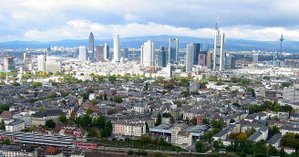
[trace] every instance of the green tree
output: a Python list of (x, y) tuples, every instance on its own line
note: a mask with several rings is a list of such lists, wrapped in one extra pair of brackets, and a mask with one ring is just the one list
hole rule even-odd
[(90, 108), (88, 108), (86, 112), (86, 114), (92, 114), (93, 112), (94, 111)]
[(159, 113), (157, 117), (157, 119), (155, 125), (156, 126), (160, 125), (162, 122), (162, 115)]
[(47, 120), (45, 124), (45, 125), (47, 128), (51, 128), (51, 129), (55, 128), (56, 124), (52, 119), (48, 120)]
[(112, 133), (112, 125), (111, 121), (106, 121), (104, 128), (102, 132), (101, 137), (106, 138), (106, 137), (110, 137)]
[(89, 129), (88, 132), (88, 137), (91, 137), (96, 138), (100, 136), (100, 134), (99, 130), (93, 127)]
[(118, 103), (122, 103), (123, 102), (122, 97), (118, 96), (115, 96), (113, 99), (114, 102)]
[(206, 152), (205, 145), (203, 142), (199, 141), (196, 143), (195, 149), (196, 147), (196, 151), (201, 153)]
[(67, 124), (68, 120), (65, 114), (59, 116), (59, 121), (63, 123), (63, 124)]
[(42, 83), (40, 82), (32, 82), (31, 84), (34, 88), (42, 86)]
[(114, 83), (117, 79), (115, 75), (112, 75), (108, 77), (108, 80), (112, 83)]

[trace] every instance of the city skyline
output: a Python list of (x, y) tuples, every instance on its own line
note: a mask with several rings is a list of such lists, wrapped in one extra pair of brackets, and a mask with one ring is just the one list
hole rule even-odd
[[(271, 1), (267, 0), (262, 2), (255, 0), (244, 2), (236, 2), (231, 0), (217, 1), (198, 0), (200, 1), (189, 0), (183, 3), (179, 1), (163, 2), (150, 1), (122, 0), (116, 3), (103, 1), (85, 0), (75, 1), (77, 2), (67, 0), (61, 1), (49, 1), (36, 5), (36, 0), (13, 1), (1, 0), (0, 15), (0, 41), (23, 40), (30, 40), (47, 41), (67, 39), (83, 39), (91, 30), (98, 39), (111, 38), (117, 33), (122, 37), (130, 37), (154, 35), (189, 36), (195, 37), (212, 38), (214, 33), (213, 27), (215, 22), (219, 23), (222, 30), (232, 39), (243, 39), (269, 41), (276, 41), (283, 32), (286, 39), (292, 41), (294, 40), (299, 41), (299, 31), (298, 20), (294, 15), (298, 14), (298, 8), (299, 4), (296, 0), (291, 0), (287, 3), (283, 1)], [(166, 7), (171, 6), (172, 10)], [(173, 16), (177, 18), (168, 18)], [(197, 10), (201, 10), (200, 14)]]

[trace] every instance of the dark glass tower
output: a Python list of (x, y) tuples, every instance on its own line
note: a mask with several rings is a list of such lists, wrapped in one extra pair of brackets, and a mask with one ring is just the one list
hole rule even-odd
[(90, 32), (89, 37), (89, 48), (88, 46), (89, 50), (88, 48), (89, 52), (88, 55), (89, 53), (89, 59), (91, 60), (95, 59), (94, 46), (94, 36), (92, 32)]
[(177, 62), (177, 58), (179, 50), (179, 39), (177, 38), (175, 39), (169, 39), (168, 55), (168, 63), (169, 63), (173, 64)]

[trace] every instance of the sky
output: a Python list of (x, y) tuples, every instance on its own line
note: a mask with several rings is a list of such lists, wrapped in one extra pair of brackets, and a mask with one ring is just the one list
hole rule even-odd
[(203, 38), (213, 38), (215, 23), (219, 23), (220, 28), (226, 35), (230, 39), (239, 39), (269, 41), (274, 41), (278, 40), (283, 32), (286, 40), (293, 41), (299, 41), (299, 0), (0, 0), (0, 41), (25, 40), (31, 40), (46, 41), (70, 39), (83, 39), (88, 37), (90, 31), (92, 31), (96, 39), (105, 39), (112, 38), (114, 34), (119, 34), (121, 38), (127, 37), (163, 35), (178, 36), (189, 36)]

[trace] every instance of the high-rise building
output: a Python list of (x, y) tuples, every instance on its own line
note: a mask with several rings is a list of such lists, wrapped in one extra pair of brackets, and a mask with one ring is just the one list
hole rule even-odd
[(199, 62), (198, 58), (199, 59), (200, 48), (200, 44), (198, 43), (194, 43), (194, 49), (195, 47), (194, 51), (193, 64), (194, 65), (198, 65), (198, 60)]
[(98, 61), (104, 61), (104, 45), (97, 45), (96, 48), (95, 54), (97, 62)]
[(148, 41), (144, 43), (141, 47), (141, 64), (144, 66), (153, 66), (154, 64), (154, 51), (155, 51), (154, 47), (154, 43), (152, 41), (148, 40)]
[(26, 71), (31, 71), (32, 69), (32, 62), (31, 55), (30, 54), (25, 52), (24, 54), (23, 52), (23, 63), (24, 61), (23, 70)]
[(87, 51), (85, 46), (80, 46), (79, 49), (79, 60), (85, 61), (86, 59), (87, 61)]
[(258, 63), (259, 58), (259, 54), (253, 54), (253, 63), (256, 63), (254, 64)]
[(107, 61), (109, 60), (109, 45), (106, 44), (108, 43), (104, 43), (104, 51), (103, 49), (104, 53), (104, 60)]
[(290, 87), (286, 88), (283, 89), (283, 98), (284, 102), (293, 103), (298, 103), (299, 101), (299, 84), (296, 84)]
[(185, 62), (186, 68), (186, 72), (190, 72), (192, 71), (192, 67), (194, 64), (193, 65), (194, 61), (194, 56), (196, 47), (193, 43), (189, 43), (188, 45), (187, 43), (186, 54), (186, 58)]
[(123, 58), (129, 58), (129, 52), (128, 48), (123, 48), (122, 50), (122, 54)]
[(198, 57), (198, 65), (205, 66), (207, 66), (207, 51), (200, 51)]
[(37, 70), (40, 71), (46, 71), (46, 59), (47, 61), (46, 55), (38, 55), (37, 58)]
[(213, 63), (213, 70), (220, 71), (224, 70), (225, 62), (225, 54), (224, 50), (225, 40), (225, 34), (220, 31), (218, 27), (218, 25), (217, 23), (215, 29), (214, 46)]
[(208, 69), (212, 69), (213, 67), (213, 52), (211, 51), (210, 50), (207, 54), (207, 60), (206, 65)]
[(229, 69), (235, 69), (235, 56), (232, 54), (226, 54), (226, 67), (224, 68)]
[(162, 67), (166, 67), (167, 65), (167, 54), (165, 49), (166, 48), (162, 46), (162, 48), (161, 46), (159, 51), (158, 58), (158, 65)]
[(179, 60), (177, 60), (179, 49), (179, 39), (177, 38), (175, 39), (169, 39), (168, 55), (168, 63), (169, 63), (173, 64)]
[(14, 58), (12, 57), (5, 57), (3, 61), (3, 70), (6, 71), (10, 71), (14, 70), (15, 66), (14, 62)]
[(120, 46), (119, 35), (115, 35), (117, 36), (114, 36), (113, 45), (113, 61), (116, 62), (120, 62), (122, 55), (121, 57)]
[(46, 60), (46, 72), (53, 72), (53, 73), (57, 72), (61, 72), (62, 68), (61, 70), (61, 63), (60, 58), (56, 57), (48, 56)]
[(89, 45), (88, 50), (89, 54), (88, 52), (88, 58), (91, 60), (95, 59), (94, 46), (94, 36), (92, 32), (90, 32), (89, 37)]

